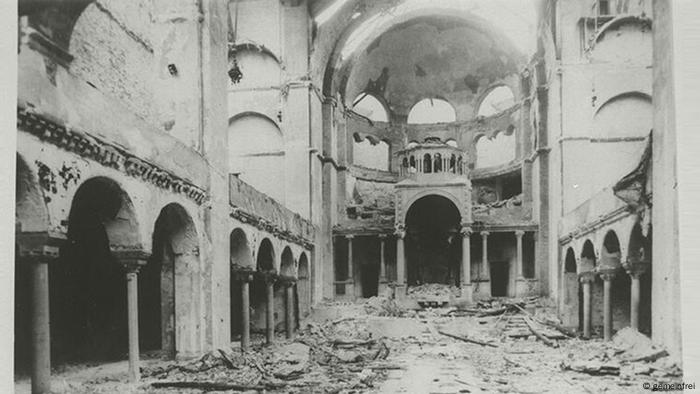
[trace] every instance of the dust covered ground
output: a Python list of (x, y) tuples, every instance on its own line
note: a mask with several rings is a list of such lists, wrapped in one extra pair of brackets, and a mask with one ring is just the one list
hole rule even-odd
[[(354, 303), (327, 303), (316, 308), (311, 316), (301, 323), (301, 328), (293, 340), (286, 340), (280, 335), (273, 346), (263, 346), (261, 336), (254, 336), (254, 349), (245, 355), (235, 348), (217, 350), (198, 359), (179, 362), (147, 358), (142, 364), (142, 382), (136, 385), (126, 383), (126, 362), (90, 366), (84, 365), (62, 367), (54, 371), (53, 388), (55, 393), (263, 393), (604, 393), (645, 393), (644, 384), (672, 383), (682, 381), (681, 370), (674, 360), (644, 337), (629, 329), (619, 331), (612, 342), (607, 344), (599, 339), (585, 340), (569, 336), (567, 330), (558, 330), (552, 312), (536, 300), (493, 300), (469, 309), (443, 308), (416, 310), (405, 310), (386, 298), (376, 297)], [(17, 382), (17, 393), (29, 393), (29, 381), (25, 378)]]

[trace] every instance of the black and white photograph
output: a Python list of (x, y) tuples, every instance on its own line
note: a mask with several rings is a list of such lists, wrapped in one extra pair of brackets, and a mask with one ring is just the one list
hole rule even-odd
[(596, 393), (695, 392), (700, 384), (699, 337), (700, 211), (700, 1), (680, 0), (3, 0), (3, 49), (10, 54), (1, 118), (2, 228), (0, 251), (2, 365), (8, 373), (0, 391), (21, 394), (68, 394), (331, 393), (335, 394)]

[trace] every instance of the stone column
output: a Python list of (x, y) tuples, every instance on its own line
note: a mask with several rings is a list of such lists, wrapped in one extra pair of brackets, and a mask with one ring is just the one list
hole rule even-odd
[(635, 330), (639, 330), (639, 314), (640, 292), (640, 280), (641, 272), (630, 272), (629, 274), (631, 278), (631, 288), (630, 315), (630, 323), (631, 327)]
[(517, 271), (516, 274), (518, 279), (524, 278), (523, 265), (523, 242), (522, 242), (525, 232), (521, 230), (515, 231), (516, 239), (516, 267)]
[(592, 272), (585, 272), (580, 274), (580, 281), (583, 287), (583, 338), (590, 338), (591, 334), (591, 283), (593, 282), (595, 274)]
[(524, 277), (523, 262), (523, 237), (525, 232), (521, 230), (515, 231), (516, 241), (516, 266), (515, 293), (516, 297), (522, 297), (527, 295), (528, 290), (527, 281)]
[(471, 272), (471, 263), (470, 238), (472, 230), (471, 227), (463, 225), (461, 229), (462, 241), (462, 248), (461, 271), (462, 271), (461, 280), (462, 297), (466, 302), (471, 303), (473, 294), (472, 295)]
[(274, 331), (275, 327), (274, 314), (274, 286), (275, 280), (274, 276), (270, 274), (266, 277), (265, 281), (266, 285), (266, 344), (271, 345), (274, 341)]
[(353, 299), (355, 298), (354, 280), (353, 247), (353, 243), (354, 235), (346, 235), (347, 243), (347, 269), (348, 271), (346, 283), (346, 297)]
[(380, 245), (380, 266), (379, 281), (378, 292), (380, 295), (386, 292), (387, 286), (386, 263), (385, 254), (386, 244), (386, 240), (387, 236), (383, 234), (379, 235)]
[(240, 276), (241, 284), (241, 349), (244, 353), (250, 349), (250, 294), (249, 289), (250, 283), (253, 279), (252, 274), (246, 273)]
[(490, 280), (489, 264), (488, 259), (488, 237), (490, 233), (487, 231), (481, 231), (482, 241), (482, 260), (481, 279), (486, 281)]
[(66, 238), (61, 234), (50, 235), (47, 231), (43, 233), (16, 233), (16, 242), (19, 250), (16, 258), (21, 259), (21, 264), (31, 264), (31, 349), (32, 355), (31, 378), (31, 394), (47, 394), (51, 392), (50, 327), (49, 274), (49, 265), (59, 257), (59, 247)]
[(116, 259), (121, 263), (125, 270), (127, 290), (127, 306), (128, 328), (129, 360), (129, 370), (128, 374), (130, 382), (138, 382), (140, 379), (140, 365), (138, 306), (138, 278), (137, 274), (141, 267), (146, 265), (148, 256), (143, 250), (120, 250), (112, 252)]
[(603, 301), (604, 305), (604, 341), (610, 341), (612, 336), (612, 310), (611, 287), (612, 281), (615, 276), (615, 272), (612, 270), (605, 270), (600, 272), (600, 275), (603, 281), (604, 297)]
[(405, 250), (404, 245), (405, 231), (396, 231), (396, 249), (397, 247), (396, 260), (397, 265), (396, 272), (397, 270), (396, 285), (399, 286), (405, 286), (405, 263)]
[(292, 281), (285, 283), (286, 317), (285, 323), (286, 333), (286, 339), (293, 339), (294, 335), (294, 318), (295, 314), (294, 301), (294, 293), (295, 283)]

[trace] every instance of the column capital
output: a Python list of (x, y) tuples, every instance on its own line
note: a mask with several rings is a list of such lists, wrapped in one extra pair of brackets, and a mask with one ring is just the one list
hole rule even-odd
[(379, 234), (378, 237), (379, 239), (384, 240), (388, 237), (386, 234)]
[(351, 234), (347, 234), (346, 236), (345, 234), (345, 238), (348, 240), (351, 240), (355, 238), (355, 235)]
[(521, 238), (525, 235), (525, 231), (523, 230), (516, 230), (515, 233), (516, 236), (520, 238)]
[(464, 237), (470, 237), (473, 232), (473, 230), (471, 226), (467, 225), (462, 225), (461, 229), (460, 230), (460, 234)]
[(583, 283), (590, 283), (594, 281), (595, 277), (595, 272), (593, 271), (585, 271), (587, 272), (582, 272), (578, 274), (580, 282)]
[(231, 279), (235, 281), (245, 282), (248, 283), (253, 281), (254, 271), (250, 270), (233, 270), (231, 273), (232, 277)]
[(18, 251), (18, 257), (32, 260), (39, 263), (47, 263), (53, 261), (59, 257), (60, 251), (60, 247), (66, 242), (66, 236), (60, 233), (42, 232), (20, 232), (15, 235)]
[(481, 231), (480, 234), (483, 237), (487, 237), (491, 234), (489, 233), (491, 232), (483, 230), (485, 231)]
[(598, 275), (600, 276), (602, 280), (606, 281), (610, 281), (613, 280), (616, 275), (616, 271), (615, 269), (605, 268), (606, 269), (601, 269), (597, 271)]
[(406, 234), (405, 224), (403, 223), (396, 223), (395, 225), (395, 229), (394, 234), (397, 238), (401, 238), (401, 239), (405, 238)]
[(120, 262), (128, 273), (137, 273), (141, 267), (146, 265), (150, 255), (149, 253), (139, 248), (127, 248), (110, 246), (110, 250), (112, 251), (112, 255)]

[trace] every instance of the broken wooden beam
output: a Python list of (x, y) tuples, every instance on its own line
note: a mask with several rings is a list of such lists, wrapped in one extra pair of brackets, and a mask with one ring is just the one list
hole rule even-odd
[(172, 388), (197, 389), (207, 391), (224, 391), (228, 390), (241, 391), (253, 391), (251, 390), (259, 391), (283, 388), (286, 386), (282, 384), (250, 385), (245, 385), (225, 383), (215, 382), (209, 382), (203, 381), (199, 382), (189, 381), (172, 381), (168, 382), (154, 382), (150, 385), (155, 388)]
[(532, 319), (526, 316), (524, 319), (526, 323), (534, 335), (548, 346), (556, 348), (558, 347), (558, 343), (555, 342), (547, 338), (535, 328)]
[(477, 344), (483, 346), (487, 346), (491, 347), (498, 348), (498, 346), (494, 344), (476, 340), (465, 337), (460, 336), (448, 333), (442, 331), (438, 331), (438, 333), (448, 337), (466, 342), (471, 343)]

